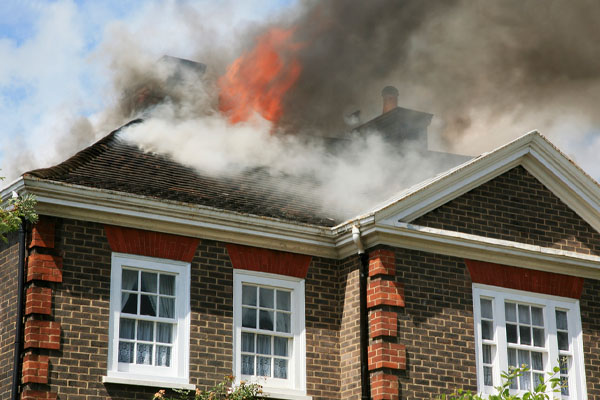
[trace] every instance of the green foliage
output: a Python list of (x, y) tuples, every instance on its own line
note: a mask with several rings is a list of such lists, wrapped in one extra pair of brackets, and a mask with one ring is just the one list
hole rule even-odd
[[(525, 364), (518, 368), (513, 368), (507, 373), (502, 373), (503, 384), (499, 386), (495, 387), (496, 393), (485, 398), (489, 400), (550, 400), (552, 393), (560, 393), (561, 389), (561, 384), (559, 376), (560, 371), (559, 367), (555, 367), (552, 373), (548, 373), (549, 376), (547, 380), (542, 380), (535, 388), (523, 394), (517, 395), (510, 394), (510, 386), (513, 381), (529, 371), (529, 369)], [(452, 395), (441, 395), (440, 400), (483, 400), (484, 398), (468, 391), (459, 390), (458, 392)]]
[(153, 400), (253, 400), (258, 399), (262, 392), (260, 384), (249, 384), (243, 381), (237, 386), (233, 386), (234, 376), (227, 376), (223, 381), (208, 391), (202, 391), (196, 388), (195, 392), (186, 390), (182, 390), (172, 389), (173, 395), (168, 395), (166, 390), (161, 390), (154, 395)]
[(34, 195), (27, 194), (20, 197), (12, 197), (4, 207), (0, 208), (0, 237), (5, 243), (7, 240), (6, 235), (11, 232), (18, 230), (21, 224), (21, 220), (22, 218), (31, 223), (37, 222), (38, 216), (35, 210), (36, 201)]

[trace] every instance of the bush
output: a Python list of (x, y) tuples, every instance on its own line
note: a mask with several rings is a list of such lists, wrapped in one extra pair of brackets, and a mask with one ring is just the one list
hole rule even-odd
[(168, 396), (166, 390), (161, 390), (154, 395), (153, 400), (253, 400), (258, 399), (262, 392), (260, 384), (249, 384), (243, 381), (238, 385), (234, 387), (234, 376), (227, 376), (223, 381), (208, 391), (201, 391), (199, 388), (194, 391), (172, 389), (173, 396)]

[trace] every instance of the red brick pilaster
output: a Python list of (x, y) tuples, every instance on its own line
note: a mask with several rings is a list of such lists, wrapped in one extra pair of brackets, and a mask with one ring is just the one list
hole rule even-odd
[(21, 400), (56, 400), (57, 398), (57, 393), (48, 392), (35, 390), (26, 390), (22, 392), (21, 396)]
[(381, 372), (376, 372), (371, 374), (371, 398), (374, 400), (399, 400), (399, 392), (398, 377), (388, 374)]
[(370, 337), (374, 339), (382, 336), (393, 337), (397, 336), (397, 312), (388, 312), (379, 310), (375, 310), (370, 312), (369, 317)]
[(369, 366), (369, 370), (374, 370), (384, 368), (398, 370), (402, 370), (406, 369), (406, 351), (404, 345), (390, 342), (378, 342), (369, 346), (368, 352)]
[(395, 263), (395, 256), (393, 252), (389, 250), (383, 250), (379, 249), (381, 250), (376, 250), (370, 253), (369, 262), (369, 277), (380, 275), (394, 276), (396, 268)]
[(29, 256), (27, 260), (27, 283), (36, 280), (51, 282), (62, 282), (62, 257), (53, 255), (34, 253)]
[(43, 287), (36, 287), (32, 286), (27, 289), (26, 296), (25, 315), (37, 314), (50, 315), (52, 307), (52, 289)]
[(24, 337), (24, 348), (51, 349), (57, 350), (60, 349), (60, 340), (61, 330), (60, 323), (53, 321), (29, 320), (25, 322)]
[(22, 369), (22, 383), (40, 383), (44, 384), (48, 383), (49, 357), (35, 354), (28, 353), (24, 356), (23, 360)]
[(367, 307), (372, 308), (383, 305), (386, 305), (400, 307), (404, 307), (404, 294), (403, 285), (397, 282), (380, 279), (370, 280), (368, 284), (367, 293)]
[(55, 230), (55, 226), (54, 219), (47, 217), (41, 216), (39, 220), (32, 228), (30, 237), (29, 248), (37, 247), (46, 248), (54, 248)]

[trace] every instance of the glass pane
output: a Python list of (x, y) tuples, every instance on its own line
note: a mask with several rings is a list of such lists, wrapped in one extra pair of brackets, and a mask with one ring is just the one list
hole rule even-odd
[(243, 285), (242, 290), (242, 304), (245, 305), (249, 305), (256, 306), (257, 302), (256, 303), (257, 297), (257, 288), (253, 286)]
[(508, 363), (509, 367), (517, 367), (518, 365), (517, 358), (516, 353), (517, 355), (517, 351), (514, 349), (508, 349)]
[(242, 355), (242, 369), (241, 373), (244, 375), (254, 375), (254, 356), (246, 355)]
[(521, 344), (530, 345), (531, 345), (531, 334), (530, 327), (528, 326), (519, 326), (520, 342)]
[(270, 358), (262, 357), (257, 357), (257, 375), (260, 376), (271, 376), (271, 360)]
[(492, 367), (483, 366), (484, 376), (484, 385), (487, 386), (493, 386), (492, 369)]
[(252, 328), (256, 328), (256, 316), (257, 314), (256, 309), (242, 308), (242, 325), (243, 327)]
[(288, 357), (288, 338), (274, 337), (274, 354), (278, 356)]
[(287, 379), (288, 370), (287, 365), (287, 360), (283, 359), (274, 359), (274, 377), (277, 378), (283, 379)]
[(122, 302), (121, 300), (122, 307), (121, 312), (126, 313), (133, 314), (137, 314), (137, 298), (138, 298), (137, 294), (123, 293), (122, 294)]
[(522, 305), (518, 305), (519, 321), (520, 323), (525, 324), (530, 324), (529, 306)]
[(482, 347), (483, 359), (483, 363), (488, 364), (492, 364), (491, 347), (490, 345), (483, 345)]
[(157, 293), (157, 273), (143, 272), (141, 274), (141, 288), (142, 292)]
[(167, 295), (175, 295), (175, 276), (161, 274), (160, 277), (160, 294)]
[(493, 319), (492, 301), (488, 299), (481, 299), (480, 303), (481, 305), (481, 314), (482, 318)]
[(558, 311), (557, 309), (556, 314), (556, 319), (557, 329), (562, 330), (568, 330), (567, 315), (568, 314), (564, 311)]
[(568, 383), (568, 377), (564, 376), (561, 376), (560, 381), (561, 379), (561, 394), (565, 396), (569, 396)]
[(531, 360), (532, 364), (531, 365), (531, 369), (539, 371), (543, 371), (543, 357), (542, 353), (536, 352), (531, 352)]
[(539, 326), (542, 327), (544, 326), (543, 316), (543, 312), (542, 308), (536, 307), (531, 307), (532, 319), (533, 325)]
[(568, 350), (569, 348), (568, 336), (567, 332), (557, 332), (558, 346), (559, 350)]
[(518, 359), (519, 365), (521, 365), (525, 364), (529, 366), (531, 365), (529, 358), (529, 351), (522, 350), (518, 350)]
[(128, 339), (135, 339), (135, 320), (120, 318), (119, 333), (119, 338)]
[(243, 332), (241, 338), (241, 344), (242, 352), (250, 352), (254, 353), (254, 345), (255, 335), (251, 333), (249, 333)]
[(277, 293), (277, 309), (281, 310), (290, 311), (291, 311), (291, 296), (290, 292), (282, 291), (278, 290)]
[(492, 321), (483, 320), (481, 321), (482, 333), (482, 339), (493, 339), (492, 325)]
[(175, 310), (175, 300), (174, 298), (170, 298), (160, 297), (160, 310), (159, 315), (160, 317), (169, 318), (174, 318)]
[(517, 322), (516, 315), (516, 305), (512, 303), (505, 303), (505, 316), (507, 321), (513, 322)]
[(534, 346), (539, 347), (545, 347), (544, 329), (538, 328), (533, 328), (533, 336)]
[(144, 344), (138, 343), (137, 348), (138, 348), (136, 362), (137, 364), (152, 365), (152, 345), (150, 344)]
[(544, 378), (544, 375), (542, 374), (535, 373), (533, 374), (534, 380), (534, 387), (538, 385), (543, 382)]
[(519, 389), (522, 390), (530, 390), (531, 388), (531, 373), (529, 372), (524, 372), (519, 378)]
[(260, 307), (273, 308), (274, 308), (274, 289), (260, 288), (259, 291), (260, 292), (259, 301)]
[(173, 325), (171, 324), (161, 323), (157, 323), (157, 341), (163, 343), (173, 343), (172, 340)]
[(562, 375), (568, 375), (569, 357), (565, 356), (561, 356), (559, 359), (560, 373)]
[(271, 336), (263, 335), (257, 335), (257, 353), (262, 354), (270, 355), (271, 353)]
[(157, 296), (141, 295), (140, 306), (140, 315), (156, 316), (156, 312), (157, 304), (156, 305)]
[(134, 343), (120, 342), (119, 343), (118, 362), (127, 363), (133, 363), (134, 345)]
[(138, 289), (138, 271), (135, 271), (124, 269), (122, 271), (122, 289), (126, 290), (130, 290), (137, 291)]
[(169, 367), (170, 366), (171, 354), (171, 348), (166, 346), (157, 346), (156, 353), (156, 365)]
[(273, 311), (260, 310), (259, 319), (259, 329), (269, 330), (273, 330), (274, 321), (273, 320), (274, 318)]
[(153, 322), (145, 321), (138, 321), (137, 338), (138, 340), (149, 341), (153, 341)]
[(517, 326), (515, 325), (510, 324), (506, 324), (506, 331), (507, 341), (510, 343), (517, 343), (518, 341)]
[(290, 333), (291, 331), (290, 314), (281, 312), (277, 312), (277, 319), (276, 323), (277, 331), (280, 332)]

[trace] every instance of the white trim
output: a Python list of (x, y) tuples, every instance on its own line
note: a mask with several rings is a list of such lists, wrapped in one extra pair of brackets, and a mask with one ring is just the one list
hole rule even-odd
[(181, 384), (170, 382), (164, 382), (158, 378), (151, 380), (146, 380), (126, 378), (121, 378), (109, 376), (102, 376), (102, 382), (105, 383), (132, 385), (150, 387), (155, 387), (163, 389), (174, 389), (195, 390), (197, 386), (190, 384)]
[[(190, 317), (191, 313), (190, 304), (190, 263), (173, 260), (113, 252), (111, 266), (110, 312), (109, 321), (109, 350), (107, 364), (107, 378), (128, 381), (157, 381), (158, 386), (179, 385), (189, 385)], [(170, 367), (143, 366), (118, 363), (118, 344), (119, 340), (118, 327), (118, 321), (120, 317), (121, 287), (121, 272), (123, 267), (132, 267), (139, 270), (149, 270), (159, 272), (167, 272), (175, 275), (176, 292), (175, 307), (176, 327), (171, 355), (172, 359)]]
[[(306, 394), (306, 343), (305, 320), (305, 286), (304, 279), (262, 272), (234, 269), (233, 274), (233, 337), (234, 341), (233, 348), (233, 366), (236, 382), (242, 380), (260, 384), (265, 392), (276, 393), (280, 395), (288, 395), (292, 397), (278, 397), (284, 399), (302, 399)], [(250, 283), (262, 286), (287, 289), (292, 292), (292, 306), (291, 333), (293, 337), (293, 342), (289, 366), (289, 378), (285, 380), (280, 379), (241, 375), (241, 355), (239, 350), (241, 346), (241, 296), (243, 283)]]

